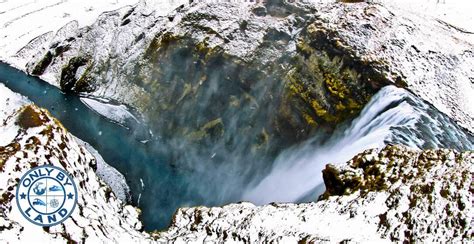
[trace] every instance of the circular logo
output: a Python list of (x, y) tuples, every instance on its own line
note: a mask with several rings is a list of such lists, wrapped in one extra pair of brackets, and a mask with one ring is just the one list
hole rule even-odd
[(52, 226), (60, 223), (67, 219), (74, 210), (77, 200), (77, 189), (75, 184), (70, 175), (62, 169), (51, 165), (44, 165), (31, 169), (23, 175), (17, 187), (16, 195), (16, 199), (19, 210), (26, 219), (35, 224), (42, 226)]

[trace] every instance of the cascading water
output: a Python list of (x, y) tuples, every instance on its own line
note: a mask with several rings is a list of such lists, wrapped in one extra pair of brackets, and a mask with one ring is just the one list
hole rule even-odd
[[(447, 147), (461, 149), (473, 149), (473, 137), (451, 122), (448, 117), (438, 112), (405, 90), (390, 85), (380, 90), (366, 106), (358, 117), (348, 127), (337, 130), (329, 139), (324, 141), (318, 138), (310, 140), (303, 145), (286, 151), (277, 157), (269, 174), (261, 180), (252, 183), (248, 189), (243, 195), (243, 199), (254, 203), (261, 204), (272, 202), (297, 202), (317, 189), (322, 187), (322, 177), (321, 172), (327, 163), (342, 163), (348, 160), (358, 153), (371, 148), (379, 148), (388, 143), (403, 144), (417, 149)], [(316, 199), (316, 194), (311, 199)]]

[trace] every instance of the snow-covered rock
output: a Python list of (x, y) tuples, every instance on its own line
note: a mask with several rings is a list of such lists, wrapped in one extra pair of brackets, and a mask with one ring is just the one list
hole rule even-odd
[(95, 22), (98, 16), (104, 12), (114, 10), (129, 5), (135, 5), (139, 0), (111, 0), (105, 1), (83, 0), (70, 0), (66, 1), (56, 0), (43, 0), (39, 1), (17, 0), (5, 0), (0, 2), (0, 59), (6, 61), (16, 66), (25, 66), (19, 59), (13, 60), (9, 58), (19, 50), (37, 36), (47, 33), (53, 34), (66, 24), (74, 21), (78, 28), (90, 25)]
[[(89, 92), (96, 96), (116, 100), (136, 108), (141, 112), (149, 113), (155, 97), (157, 87), (165, 87), (153, 75), (153, 68), (150, 64), (149, 54), (159, 49), (160, 40), (169, 37), (177, 38), (183, 36), (192, 39), (192, 45), (203, 45), (215, 51), (222, 49), (226, 56), (243, 61), (243, 66), (250, 65), (249, 70), (256, 69), (271, 73), (291, 74), (293, 67), (284, 58), (304, 55), (298, 48), (298, 41), (302, 39), (315, 45), (320, 52), (329, 52), (331, 58), (343, 58), (345, 64), (351, 66), (351, 62), (375, 69), (370, 78), (361, 77), (366, 82), (376, 86), (392, 83), (408, 89), (454, 119), (468, 130), (473, 131), (474, 100), (473, 75), (474, 60), (472, 35), (469, 24), (458, 27), (451, 23), (465, 23), (460, 20), (441, 16), (437, 13), (423, 14), (415, 10), (409, 10), (404, 1), (398, 8), (395, 3), (347, 4), (307, 1), (311, 3), (286, 3), (279, 6), (226, 3), (209, 3), (205, 1), (190, 4), (166, 6), (180, 6), (165, 17), (166, 11), (150, 11), (153, 1), (143, 1), (138, 4), (102, 14), (94, 24), (83, 28), (76, 22), (69, 22), (56, 32), (49, 32), (36, 38), (16, 53), (2, 59), (51, 83), (66, 90)], [(280, 63), (281, 71), (271, 67), (275, 62)], [(263, 67), (254, 67), (254, 63), (261, 63)], [(365, 75), (364, 68), (355, 69)], [(455, 5), (450, 4), (448, 10)]]
[[(62, 242), (71, 240), (77, 242), (89, 241), (94, 242), (105, 242), (109, 241), (122, 242), (149, 238), (148, 234), (141, 231), (142, 225), (138, 218), (140, 211), (132, 206), (123, 204), (113, 193), (110, 187), (101, 180), (96, 173), (97, 163), (96, 158), (85, 147), (81, 146), (71, 134), (54, 118), (46, 110), (39, 108), (32, 104), (25, 98), (7, 89), (4, 85), (0, 85), (1, 102), (0, 113), (1, 132), (0, 159), (0, 212), (0, 242)], [(64, 169), (72, 175), (78, 188), (78, 206), (69, 218), (64, 222), (56, 226), (44, 228), (32, 224), (21, 215), (15, 202), (16, 183), (29, 168), (44, 164), (50, 164)]]
[(447, 114), (472, 132), (474, 127), (474, 82), (474, 55), (472, 51), (474, 47), (473, 32), (452, 25), (438, 18), (431, 18), (426, 15), (411, 12), (401, 8), (386, 8), (378, 5), (350, 4), (342, 8), (334, 5), (320, 12), (320, 19), (315, 22), (316, 26), (329, 33), (336, 32), (335, 40), (340, 40), (341, 44), (350, 50), (354, 50), (354, 55), (365, 62), (373, 64), (386, 77), (406, 88), (435, 106), (439, 110)]
[(459, 153), (455, 151), (442, 149), (438, 150), (416, 151), (402, 146), (388, 146), (380, 150), (368, 150), (356, 156), (346, 164), (336, 166), (328, 165), (323, 172), (327, 190), (322, 200), (313, 203), (295, 204), (273, 204), (258, 206), (248, 203), (231, 204), (221, 207), (201, 207), (183, 208), (178, 210), (169, 229), (156, 235), (163, 239), (183, 242), (228, 242), (265, 243), (274, 241), (283, 243), (294, 242), (312, 243), (329, 242), (329, 243), (350, 242), (360, 243), (407, 242), (438, 243), (459, 243), (472, 241), (474, 209), (472, 204), (474, 200), (472, 184), (474, 169), (474, 152)]
[(129, 186), (127, 185), (125, 177), (116, 169), (105, 162), (105, 161), (96, 149), (86, 142), (81, 140), (75, 136), (74, 138), (78, 143), (78, 144), (86, 148), (88, 152), (89, 152), (95, 157), (96, 161), (96, 169), (95, 171), (99, 178), (103, 180), (111, 189), (119, 200), (120, 200), (124, 203), (131, 203), (131, 194)]

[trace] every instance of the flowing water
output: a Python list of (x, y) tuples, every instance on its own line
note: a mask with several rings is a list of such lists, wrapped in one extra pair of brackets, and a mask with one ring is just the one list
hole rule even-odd
[[(207, 161), (215, 161), (215, 157), (192, 159), (196, 167), (184, 169), (174, 166), (170, 154), (178, 145), (159, 140), (160, 135), (150, 136), (149, 129), (143, 123), (132, 120), (127, 122), (124, 126), (114, 123), (92, 111), (82, 103), (77, 95), (64, 94), (56, 88), (39, 79), (27, 75), (0, 62), (0, 81), (12, 90), (25, 96), (38, 105), (46, 108), (65, 125), (71, 133), (92, 145), (103, 157), (110, 164), (124, 174), (132, 192), (133, 203), (141, 208), (146, 230), (163, 229), (169, 224), (172, 215), (178, 207), (198, 205), (215, 206), (237, 201), (246, 200), (259, 204), (271, 202), (296, 202), (314, 200), (322, 189), (321, 171), (326, 163), (341, 163), (367, 148), (380, 147), (387, 143), (398, 143), (418, 148), (431, 148), (446, 147), (460, 149), (473, 149), (473, 136), (456, 125), (447, 117), (404, 90), (390, 86), (383, 88), (366, 106), (358, 118), (340, 127), (331, 135), (316, 135), (306, 142), (282, 151), (268, 166), (259, 162), (246, 162), (230, 167), (223, 164), (219, 168)], [(234, 160), (227, 157), (218, 160)], [(193, 145), (183, 144), (187, 148)]]
[[(336, 164), (346, 162), (356, 154), (370, 148), (379, 148), (387, 144), (401, 144), (420, 149), (435, 148), (454, 148), (460, 150), (470, 150), (474, 148), (472, 135), (466, 133), (449, 119), (405, 90), (390, 85), (380, 90), (365, 107), (358, 118), (354, 119), (348, 128), (341, 128), (337, 131), (327, 140), (323, 141), (317, 138), (310, 140), (297, 148), (284, 152), (277, 158), (271, 171), (263, 180), (258, 180), (243, 194), (243, 199), (260, 204), (268, 203), (273, 201), (280, 202), (297, 202), (316, 190), (321, 190), (322, 178), (321, 172), (327, 163)], [(314, 199), (316, 193), (311, 196)]]

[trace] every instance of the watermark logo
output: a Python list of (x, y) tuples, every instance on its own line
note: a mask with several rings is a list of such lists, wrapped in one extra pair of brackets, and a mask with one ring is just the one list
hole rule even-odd
[(21, 213), (26, 219), (35, 224), (42, 226), (52, 226), (60, 223), (66, 220), (74, 210), (77, 202), (77, 189), (75, 184), (70, 175), (62, 169), (51, 165), (44, 165), (31, 169), (23, 175), (17, 187), (16, 196), (17, 204)]

